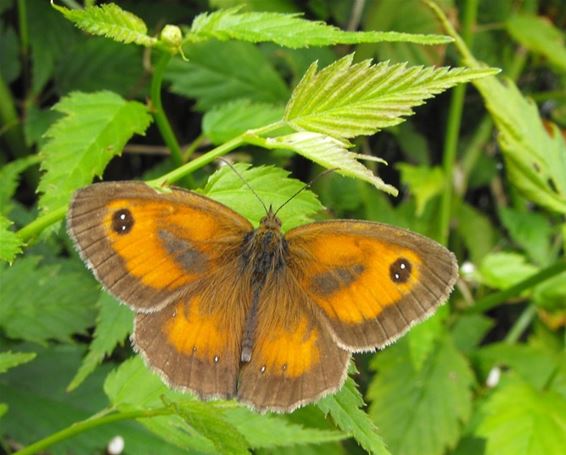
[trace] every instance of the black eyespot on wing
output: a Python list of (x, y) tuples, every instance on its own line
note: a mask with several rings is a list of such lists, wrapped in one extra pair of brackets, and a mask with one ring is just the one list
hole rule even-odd
[(130, 232), (134, 224), (134, 217), (129, 209), (120, 209), (115, 212), (112, 216), (112, 228), (115, 233), (122, 235), (126, 234)]
[(408, 281), (411, 275), (412, 270), (412, 266), (409, 260), (401, 257), (391, 264), (389, 269), (390, 275), (391, 280), (396, 283), (404, 283)]

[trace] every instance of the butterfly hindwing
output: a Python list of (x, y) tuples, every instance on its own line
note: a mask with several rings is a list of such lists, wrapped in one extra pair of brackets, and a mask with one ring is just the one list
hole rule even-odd
[(289, 266), (301, 284), (302, 289), (319, 310), (320, 314), (329, 324), (339, 345), (351, 351), (368, 350), (388, 344), (404, 333), (413, 324), (430, 315), (435, 308), (446, 300), (457, 278), (457, 265), (454, 255), (436, 242), (414, 233), (398, 228), (378, 223), (359, 221), (341, 221), (337, 220), (314, 223), (293, 229), (287, 234), (290, 256)]
[(301, 405), (313, 401), (340, 388), (345, 379), (350, 354), (336, 345), (328, 329), (316, 316), (316, 312), (290, 272), (284, 269), (269, 276), (261, 293), (251, 361), (242, 365), (239, 380), (237, 398), (258, 410), (272, 410), (282, 412), (289, 412)]
[(250, 223), (232, 210), (208, 198), (175, 187), (164, 193), (159, 193), (142, 182), (111, 182), (94, 184), (76, 192), (70, 206), (68, 218), (69, 231), (78, 247), (79, 251), (99, 280), (109, 292), (137, 311), (156, 311), (177, 300), (189, 288), (223, 264), (226, 259), (237, 255), (242, 237), (252, 228)]

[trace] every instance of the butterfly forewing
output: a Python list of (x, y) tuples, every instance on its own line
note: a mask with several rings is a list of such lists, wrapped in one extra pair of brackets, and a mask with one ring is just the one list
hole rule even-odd
[(296, 228), (287, 234), (290, 256), (289, 267), (297, 277), (303, 290), (318, 308), (321, 315), (329, 324), (339, 344), (350, 351), (368, 350), (383, 346), (393, 341), (405, 332), (410, 326), (431, 314), (435, 308), (446, 300), (457, 278), (457, 265), (454, 255), (436, 242), (414, 233), (398, 228), (378, 223), (359, 221), (343, 221), (338, 220), (314, 223)]
[(175, 188), (160, 194), (142, 182), (114, 183), (110, 182), (91, 185), (77, 192), (72, 200), (68, 217), (69, 231), (78, 247), (79, 251), (99, 280), (109, 292), (136, 310), (155, 311), (178, 299), (191, 287), (207, 276), (228, 258), (238, 255), (241, 238), (252, 228), (249, 222), (228, 208), (210, 199), (190, 192)]

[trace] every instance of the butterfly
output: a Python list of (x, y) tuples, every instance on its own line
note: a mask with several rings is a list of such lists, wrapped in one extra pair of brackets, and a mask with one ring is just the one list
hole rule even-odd
[(173, 388), (192, 392), (203, 399), (234, 398), (258, 411), (288, 412), (338, 390), (344, 384), (351, 354), (387, 346), (407, 331), (412, 325), (432, 314), (437, 306), (447, 299), (457, 278), (457, 261), (452, 253), (433, 240), (400, 228), (369, 221), (345, 220), (321, 221), (299, 226), (283, 234), (279, 218), (270, 207), (257, 228), (237, 212), (205, 196), (176, 187), (160, 193), (142, 182), (110, 182), (93, 184), (75, 192), (68, 215), (68, 230), (81, 256), (106, 290), (136, 312), (132, 341), (135, 350)]

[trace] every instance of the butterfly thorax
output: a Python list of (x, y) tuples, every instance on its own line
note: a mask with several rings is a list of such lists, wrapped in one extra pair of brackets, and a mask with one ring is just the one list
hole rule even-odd
[(251, 304), (246, 320), (242, 345), (241, 362), (250, 362), (256, 325), (258, 308), (261, 303), (260, 298), (261, 291), (270, 275), (278, 273), (285, 265), (288, 253), (288, 246), (281, 229), (281, 222), (270, 208), (267, 214), (260, 222), (260, 226), (246, 235), (242, 244), (241, 264), (242, 276), (250, 280), (250, 287), (252, 291)]

